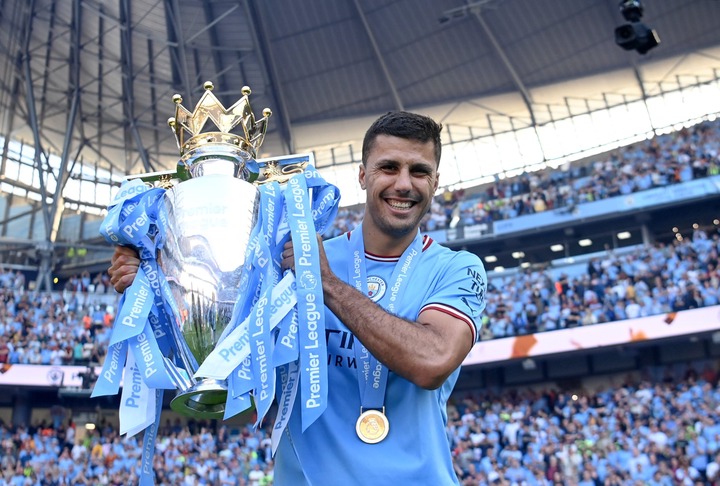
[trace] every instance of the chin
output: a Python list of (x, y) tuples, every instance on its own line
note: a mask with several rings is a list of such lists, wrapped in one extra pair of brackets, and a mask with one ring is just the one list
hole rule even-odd
[(393, 223), (384, 224), (382, 228), (386, 233), (394, 236), (395, 237), (401, 237), (405, 236), (410, 233), (414, 233), (418, 226), (418, 222), (405, 222), (403, 223), (399, 223), (391, 224)]

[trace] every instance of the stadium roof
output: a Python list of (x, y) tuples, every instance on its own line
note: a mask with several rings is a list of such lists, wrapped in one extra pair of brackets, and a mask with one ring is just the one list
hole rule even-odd
[[(170, 167), (177, 154), (174, 140), (164, 121), (173, 113), (172, 95), (179, 92), (190, 106), (198, 100), (204, 80), (214, 80), (216, 93), (227, 105), (240, 97), (241, 86), (251, 86), (255, 111), (269, 106), (274, 113), (265, 147), (272, 153), (280, 154), (339, 139), (340, 135), (321, 134), (320, 126), (343, 130), (345, 121), (373, 116), (392, 109), (422, 110), (432, 106), (512, 92), (528, 107), (533, 103), (533, 89), (553, 83), (616, 70), (634, 70), (656, 59), (685, 59), (692, 54), (708, 55), (701, 50), (720, 45), (720, 0), (646, 0), (643, 22), (656, 29), (663, 42), (645, 56), (623, 50), (614, 44), (613, 29), (624, 22), (616, 0), (231, 0), (4, 0), (0, 2), (0, 135), (8, 134), (69, 159), (97, 160), (122, 172), (142, 172)], [(450, 112), (442, 119), (453, 122)]]

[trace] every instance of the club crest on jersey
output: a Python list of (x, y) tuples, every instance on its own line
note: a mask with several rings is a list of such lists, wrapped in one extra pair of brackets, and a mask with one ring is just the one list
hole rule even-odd
[(368, 297), (374, 302), (378, 302), (384, 295), (386, 291), (386, 285), (385, 281), (381, 278), (377, 276), (368, 276), (367, 281), (368, 293)]

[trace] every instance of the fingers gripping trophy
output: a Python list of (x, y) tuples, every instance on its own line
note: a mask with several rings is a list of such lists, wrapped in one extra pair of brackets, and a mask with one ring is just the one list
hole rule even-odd
[[(158, 420), (164, 388), (178, 391), (171, 403), (172, 410), (198, 418), (226, 418), (255, 404), (260, 422), (275, 394), (275, 368), (303, 358), (298, 348), (275, 350), (275, 345), (289, 332), (298, 332), (294, 274), (282, 274), (279, 264), (283, 245), (298, 228), (322, 233), (336, 215), (340, 192), (320, 178), (309, 155), (296, 155), (256, 161), (256, 154), (263, 141), (271, 111), (265, 108), (262, 118), (256, 120), (249, 102), (250, 88), (242, 87), (243, 97), (227, 109), (214, 95), (209, 81), (193, 112), (182, 106), (182, 97), (174, 95), (175, 116), (167, 120), (177, 139), (180, 155), (176, 171), (127, 178), (111, 203), (100, 233), (112, 244), (131, 246), (137, 250), (141, 261), (135, 280), (122, 296), (107, 357), (94, 392), (94, 396), (118, 393), (124, 367), (120, 417), (122, 434), (143, 430)], [(298, 285), (319, 280), (319, 267), (315, 277), (311, 268)], [(297, 216), (311, 218), (298, 224)]]

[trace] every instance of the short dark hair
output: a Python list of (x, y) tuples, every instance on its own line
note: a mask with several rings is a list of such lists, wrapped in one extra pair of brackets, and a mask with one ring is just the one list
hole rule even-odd
[(442, 147), (440, 135), (443, 126), (427, 116), (404, 111), (393, 111), (380, 116), (368, 129), (365, 134), (362, 147), (362, 163), (365, 165), (378, 135), (388, 135), (406, 139), (418, 141), (422, 143), (432, 141), (434, 145), (434, 153), (437, 165), (439, 165)]

